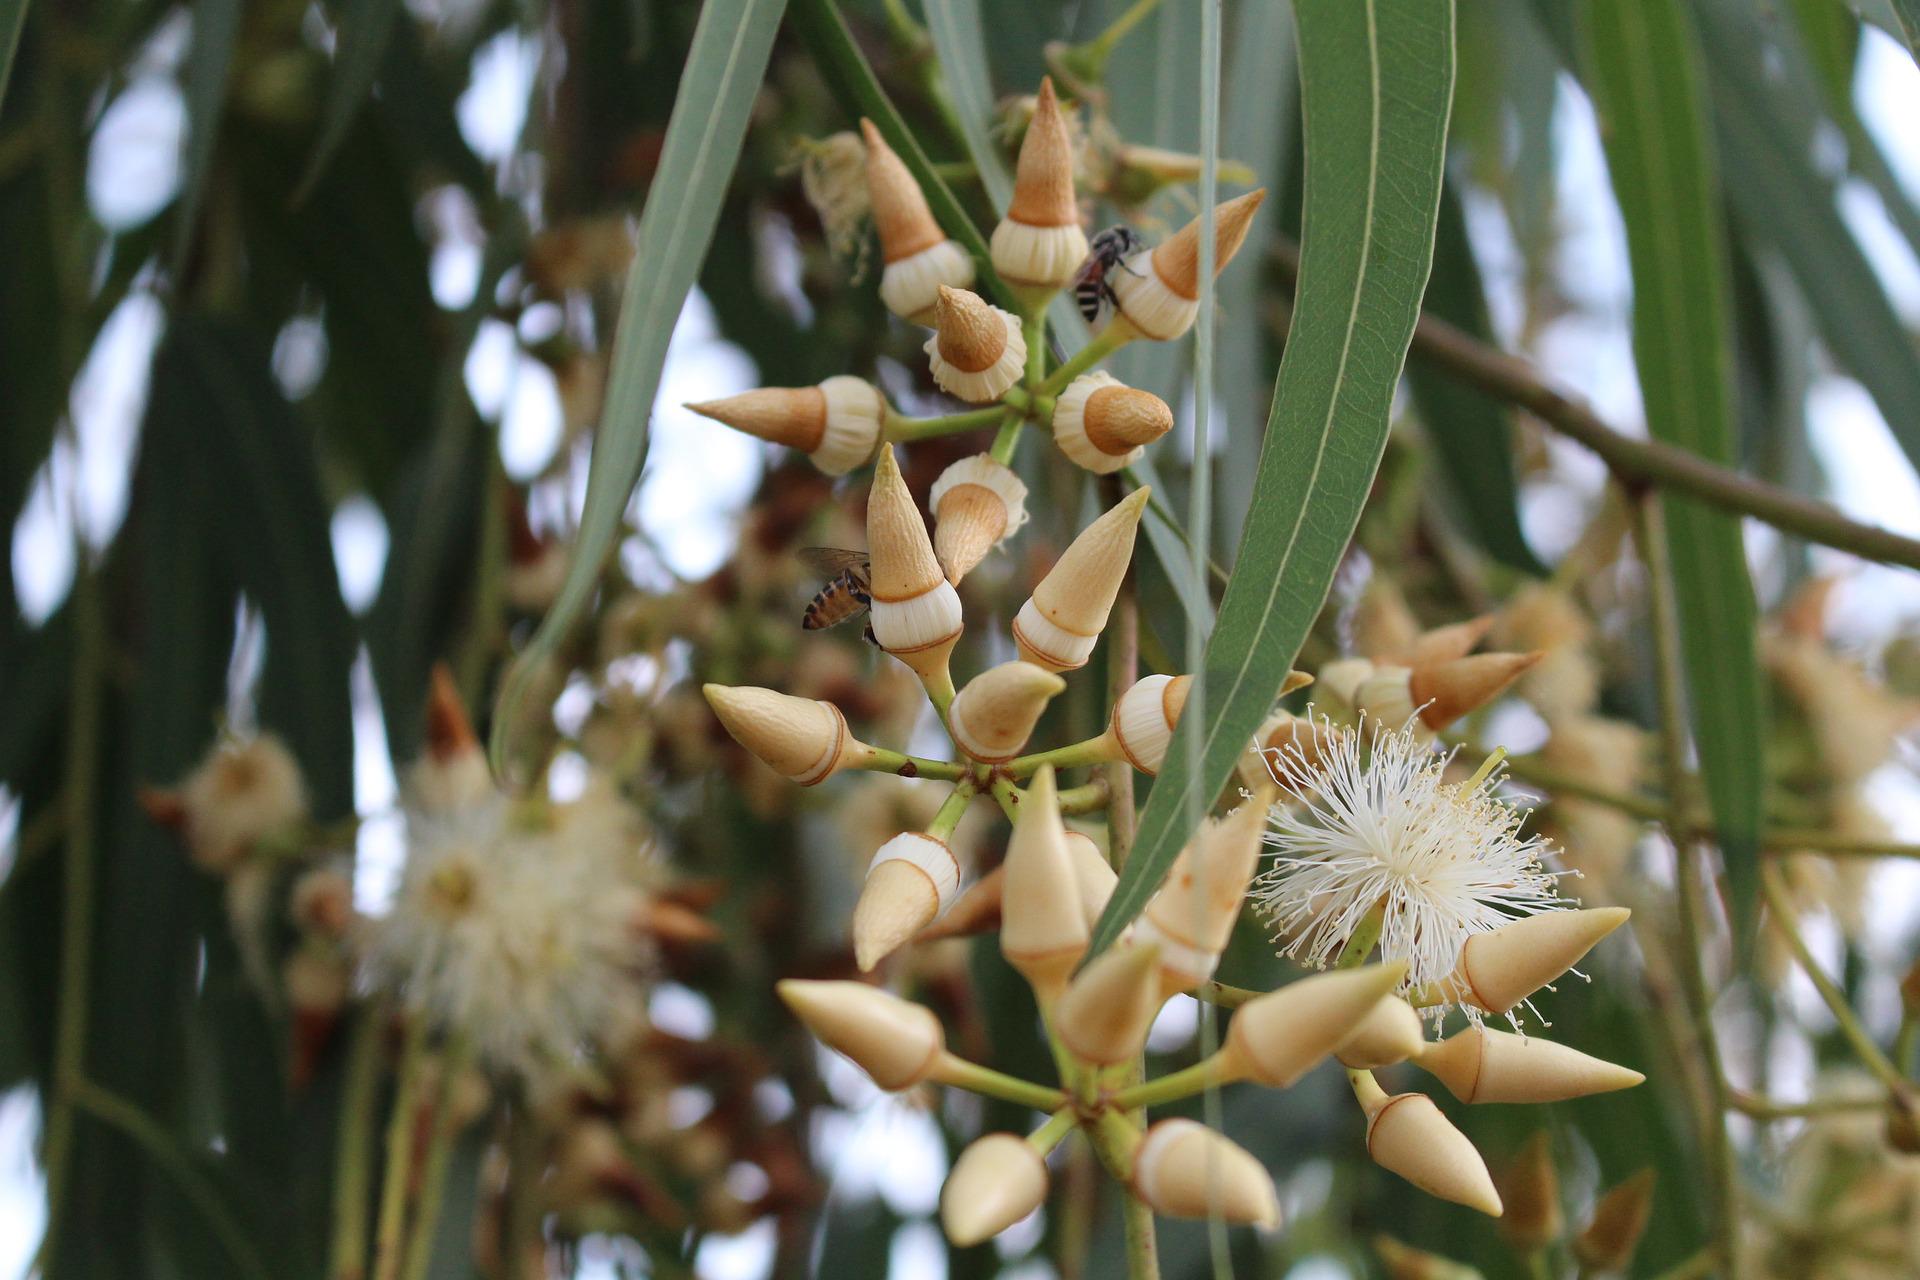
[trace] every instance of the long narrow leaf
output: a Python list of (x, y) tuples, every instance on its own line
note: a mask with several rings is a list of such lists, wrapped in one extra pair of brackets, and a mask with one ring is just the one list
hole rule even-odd
[(185, 71), (188, 127), (180, 197), (174, 215), (173, 259), (176, 271), (183, 267), (191, 242), (213, 156), (225, 101), (230, 67), (242, 11), (242, 0), (204, 0), (193, 8), (192, 48)]
[(945, 77), (968, 149), (987, 194), (996, 208), (1004, 208), (1012, 195), (1012, 177), (991, 135), (993, 92), (984, 43), (979, 0), (927, 0), (926, 9), (928, 32)]
[[(1634, 288), (1634, 349), (1650, 432), (1722, 464), (1734, 463), (1730, 289), (1698, 49), (1686, 15), (1674, 0), (1593, 3), (1584, 12), (1596, 103), (1602, 117), (1612, 179), (1627, 231)], [(1763, 782), (1761, 681), (1753, 642), (1755, 608), (1737, 519), (1689, 500), (1669, 497), (1667, 523), (1695, 739), (1737, 909), (1750, 910), (1754, 897)]]
[(594, 445), (581, 526), (558, 598), (504, 681), (489, 751), (496, 771), (502, 770), (508, 755), (507, 728), (518, 720), (513, 713), (545, 659), (559, 646), (593, 595), (605, 562), (619, 535), (628, 501), (642, 469), (652, 407), (672, 330), (710, 244), (721, 201), (741, 150), (750, 109), (762, 81), (786, 0), (709, 0), (701, 15), (681, 80), (658, 168), (646, 202), (615, 336), (609, 387)]
[(323, 112), (319, 138), (291, 202), (302, 205), (343, 141), (357, 113), (370, 94), (402, 7), (401, 0), (348, 0), (338, 22), (336, 53)]
[(1093, 947), (1104, 949), (1141, 910), (1183, 844), (1191, 796), (1209, 803), (1227, 781), (1318, 614), (1360, 512), (1386, 441), (1391, 404), (1431, 265), (1454, 67), (1453, 6), (1436, 0), (1301, 0), (1296, 5), (1307, 155), (1301, 284), (1293, 329), (1283, 358), (1248, 520), (1205, 663), (1209, 715), (1194, 775), (1181, 751), (1170, 752), (1143, 814), (1135, 849), (1098, 927)]
[(18, 47), (28, 8), (28, 0), (0, 0), (0, 107), (4, 104), (12, 66)]

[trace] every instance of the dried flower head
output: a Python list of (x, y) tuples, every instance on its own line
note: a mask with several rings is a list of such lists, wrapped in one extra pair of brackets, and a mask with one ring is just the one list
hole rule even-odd
[(248, 739), (221, 740), (181, 786), (178, 797), (185, 838), (192, 861), (206, 870), (224, 875), (246, 858), (260, 841), (301, 823), (307, 816), (307, 799), (300, 767), (281, 740), (270, 734)]
[(1520, 835), (1523, 814), (1493, 793), (1497, 770), (1462, 785), (1444, 778), (1453, 753), (1436, 753), (1421, 744), (1410, 726), (1394, 730), (1364, 723), (1361, 733), (1340, 732), (1321, 722), (1313, 766), (1292, 742), (1280, 749), (1295, 803), (1271, 809), (1267, 842), (1277, 850), (1274, 861), (1255, 884), (1256, 907), (1290, 955), (1316, 967), (1327, 967), (1374, 908), (1382, 909), (1381, 958), (1408, 962), (1407, 987), (1432, 986), (1450, 1003), (1465, 1003), (1453, 973), (1466, 940), (1520, 917), (1570, 906), (1558, 897), (1555, 875), (1541, 869), (1541, 856), (1551, 847), (1541, 837)]

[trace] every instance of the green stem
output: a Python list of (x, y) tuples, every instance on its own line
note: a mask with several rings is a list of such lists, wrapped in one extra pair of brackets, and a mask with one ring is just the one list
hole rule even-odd
[(985, 429), (999, 421), (1005, 412), (1004, 406), (996, 404), (979, 409), (935, 417), (916, 418), (897, 414), (889, 407), (885, 415), (884, 436), (889, 442), (906, 443), (969, 431)]
[(428, 1146), (423, 1158), (420, 1193), (401, 1272), (402, 1280), (425, 1280), (430, 1265), (444, 1196), (453, 1141), (459, 1132), (455, 1104), (461, 1078), (473, 1060), (473, 1043), (470, 1035), (455, 1033), (440, 1062), (441, 1084)]
[(865, 756), (851, 762), (851, 767), (869, 771), (891, 773), (906, 777), (921, 777), (956, 782), (970, 775), (971, 769), (968, 765), (914, 756), (881, 748), (868, 746)]
[(1235, 1009), (1266, 993), (1212, 981), (1207, 981), (1191, 993), (1198, 1000), (1226, 1009)]
[(1134, 1110), (1161, 1105), (1195, 1095), (1215, 1086), (1231, 1082), (1226, 1073), (1226, 1065), (1219, 1053), (1186, 1067), (1153, 1080), (1129, 1086), (1117, 1092), (1111, 1100), (1113, 1106), (1123, 1110)]
[(1063, 1091), (1016, 1078), (961, 1058), (949, 1052), (944, 1052), (936, 1064), (930, 1078), (940, 1083), (1032, 1108), (1039, 1111), (1052, 1112), (1061, 1108), (1067, 1100)]
[(1337, 970), (1352, 969), (1362, 964), (1378, 942), (1384, 926), (1385, 906), (1383, 902), (1375, 905), (1356, 926), (1332, 967)]
[(542, 1179), (544, 1168), (542, 1130), (524, 1095), (514, 1097), (508, 1126), (507, 1147), (508, 1164), (501, 1227), (501, 1257), (506, 1260), (505, 1274), (510, 1277), (521, 1276), (520, 1263), (530, 1246), (540, 1238)]
[(427, 1037), (425, 1018), (417, 1013), (410, 1015), (396, 1075), (397, 1083), (386, 1135), (382, 1190), (375, 1240), (373, 1268), (374, 1280), (394, 1280), (401, 1261), (402, 1236), (413, 1167), (412, 1156)]
[(229, 1212), (216, 1189), (177, 1147), (159, 1123), (129, 1101), (87, 1080), (74, 1080), (66, 1089), (71, 1104), (127, 1136), (145, 1151), (149, 1158), (174, 1181), (185, 1198), (202, 1217), (240, 1274), (264, 1280), (271, 1274), (236, 1220)]
[(1125, 759), (1117, 744), (1110, 734), (1104, 734), (1076, 743), (1015, 758), (1002, 767), (1005, 772), (1015, 778), (1026, 778), (1044, 766), (1051, 765), (1056, 771), (1111, 762)]
[(1018, 410), (1005, 409), (1002, 424), (989, 450), (990, 458), (1004, 465), (1011, 465), (1025, 419)]
[(1806, 1118), (1884, 1109), (1887, 1105), (1887, 1097), (1880, 1095), (1818, 1098), (1799, 1103), (1784, 1103), (1738, 1090), (1732, 1090), (1729, 1095), (1732, 1106), (1739, 1113), (1756, 1119), (1771, 1120)]
[(1010, 822), (1018, 822), (1018, 807), (1022, 797), (1022, 793), (1009, 778), (996, 775), (990, 785), (990, 793)]
[(1056, 396), (1079, 375), (1093, 368), (1125, 344), (1132, 335), (1131, 330), (1119, 324), (1109, 324), (1084, 347), (1031, 389), (1033, 395)]
[(977, 784), (969, 777), (961, 780), (943, 803), (926, 830), (929, 835), (944, 842), (949, 838), (977, 793)]
[(1135, 0), (1134, 4), (1121, 14), (1100, 34), (1083, 46), (1094, 67), (1103, 71), (1106, 63), (1116, 45), (1158, 7), (1160, 0)]
[(1063, 1107), (1053, 1113), (1041, 1127), (1027, 1137), (1026, 1141), (1043, 1157), (1052, 1151), (1078, 1124), (1078, 1115), (1071, 1107)]
[(1072, 816), (1095, 812), (1108, 807), (1112, 795), (1107, 779), (1097, 777), (1093, 782), (1058, 792), (1057, 800), (1062, 816)]
[(1729, 1090), (1713, 1015), (1713, 995), (1703, 965), (1698, 878), (1704, 870), (1699, 846), (1687, 833), (1686, 715), (1679, 626), (1659, 495), (1647, 493), (1636, 504), (1636, 539), (1648, 573), (1664, 772), (1676, 855), (1677, 916), (1680, 927), (1680, 961), (1693, 1027), (1708, 1082), (1712, 1113), (1701, 1117), (1713, 1183), (1717, 1249), (1728, 1280), (1739, 1280), (1737, 1181), (1735, 1158), (1725, 1118), (1729, 1105)]
[(331, 1280), (359, 1280), (365, 1271), (374, 1115), (374, 1091), (379, 1079), (380, 1053), (387, 1010), (383, 1003), (362, 1008), (352, 1034), (339, 1117), (333, 1202), (333, 1226), (328, 1275)]

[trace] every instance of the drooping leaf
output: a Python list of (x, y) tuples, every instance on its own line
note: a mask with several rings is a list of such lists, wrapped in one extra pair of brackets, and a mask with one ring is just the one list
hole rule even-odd
[(609, 387), (596, 437), (581, 524), (559, 597), (504, 680), (489, 751), (496, 771), (503, 769), (510, 746), (506, 729), (546, 657), (560, 644), (592, 597), (606, 560), (618, 537), (627, 505), (642, 467), (652, 406), (672, 331), (705, 255), (785, 5), (785, 0), (707, 0), (689, 52), (658, 169), (642, 215), (634, 259), (614, 337)]
[(323, 109), (320, 135), (291, 201), (296, 205), (303, 204), (345, 138), (359, 110), (370, 95), (403, 6), (400, 0), (347, 0), (338, 17), (335, 59)]
[(992, 135), (994, 97), (978, 0), (926, 0), (926, 23), (969, 153), (990, 200), (996, 209), (1004, 209), (1009, 201), (1014, 180)]
[[(1483, 547), (1495, 559), (1525, 573), (1538, 574), (1544, 570), (1526, 542), (1520, 524), (1513, 457), (1514, 443), (1507, 407), (1426, 362), (1415, 359), (1408, 367), (1409, 386), (1466, 524)], [(1450, 183), (1443, 191), (1437, 227), (1434, 265), (1426, 296), (1425, 309), (1486, 341), (1490, 335), (1485, 296), (1457, 192)]]
[[(1612, 181), (1627, 229), (1634, 288), (1634, 352), (1651, 434), (1725, 465), (1735, 463), (1730, 300), (1727, 259), (1696, 36), (1681, 7), (1671, 0), (1592, 4), (1582, 12), (1597, 107), (1601, 115)], [(1757, 888), (1758, 832), (1763, 808), (1762, 689), (1754, 641), (1755, 607), (1737, 518), (1685, 498), (1664, 497), (1694, 738), (1711, 810), (1718, 828), (1736, 911), (1750, 913)]]
[(1386, 440), (1391, 402), (1427, 282), (1441, 182), (1453, 69), (1453, 6), (1424, 0), (1303, 0), (1295, 6), (1301, 56), (1306, 173), (1301, 286), (1240, 549), (1206, 656), (1198, 773), (1190, 773), (1184, 743), (1171, 750), (1141, 818), (1137, 845), (1095, 934), (1095, 949), (1108, 945), (1145, 904), (1184, 842), (1190, 813), (1217, 795), (1268, 709), (1321, 606), (1359, 515)]
[(241, 0), (203, 0), (193, 8), (191, 51), (184, 72), (188, 127), (179, 198), (174, 213), (173, 263), (177, 272), (186, 261), (214, 154), (226, 97), (233, 52), (243, 8)]
[(0, 106), (4, 105), (13, 62), (16, 55), (30, 0), (0, 0)]

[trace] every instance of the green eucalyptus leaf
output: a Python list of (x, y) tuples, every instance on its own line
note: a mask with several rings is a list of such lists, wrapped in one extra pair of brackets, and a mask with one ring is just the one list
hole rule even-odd
[(1391, 405), (1429, 274), (1453, 78), (1453, 6), (1423, 0), (1304, 0), (1296, 4), (1307, 167), (1301, 281), (1294, 324), (1281, 366), (1248, 520), (1204, 665), (1205, 715), (1197, 752), (1174, 746), (1141, 815), (1138, 842), (1095, 934), (1094, 949), (1106, 947), (1145, 905), (1186, 839), (1189, 815), (1217, 795), (1275, 697), (1322, 604), (1354, 528), (1386, 441)]
[[(1627, 231), (1634, 287), (1634, 350), (1650, 432), (1722, 465), (1735, 464), (1730, 286), (1699, 50), (1684, 10), (1672, 0), (1596, 4), (1582, 12), (1612, 179)], [(1749, 920), (1757, 889), (1758, 838), (1764, 787), (1762, 688), (1754, 642), (1755, 608), (1738, 519), (1688, 499), (1666, 496), (1667, 528), (1694, 734), (1709, 803), (1718, 827), (1736, 912)]]
[(517, 722), (512, 713), (593, 596), (604, 565), (619, 536), (628, 502), (643, 465), (651, 411), (672, 330), (705, 256), (785, 6), (785, 0), (708, 0), (694, 35), (656, 175), (642, 214), (635, 254), (614, 336), (609, 387), (595, 441), (581, 525), (559, 597), (504, 680), (489, 751), (496, 771), (503, 771), (510, 745), (506, 728)]
[(179, 199), (174, 214), (173, 260), (176, 272), (184, 267), (212, 163), (224, 108), (234, 49), (242, 13), (242, 0), (203, 0), (193, 8), (192, 46), (185, 69), (185, 90), (188, 118), (188, 131)]
[(359, 110), (370, 95), (403, 7), (401, 0), (347, 0), (338, 18), (335, 60), (323, 110), (320, 134), (292, 199), (295, 206), (304, 203), (348, 133)]

